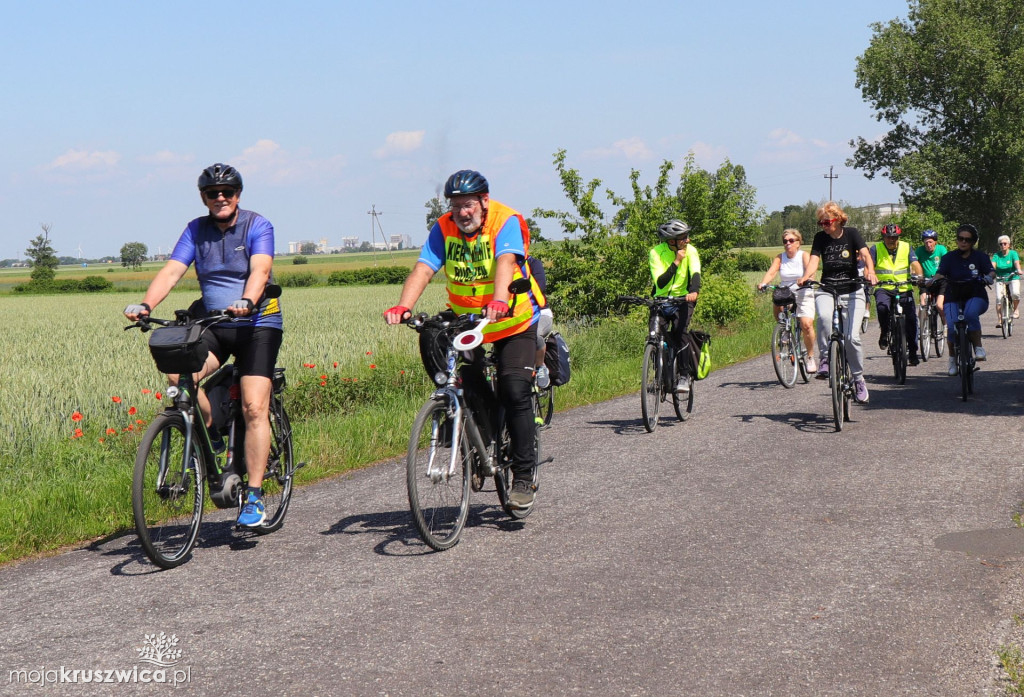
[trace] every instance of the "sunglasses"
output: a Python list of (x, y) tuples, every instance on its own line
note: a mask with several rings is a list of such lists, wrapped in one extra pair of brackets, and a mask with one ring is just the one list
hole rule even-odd
[(837, 221), (838, 217), (833, 219), (818, 220), (818, 225), (820, 226), (828, 226)]
[(795, 239), (783, 239), (783, 244), (792, 244), (797, 242), (797, 240)]
[(222, 189), (220, 190), (207, 190), (203, 191), (203, 195), (207, 200), (214, 201), (222, 196), (227, 200), (234, 198), (236, 194), (236, 189)]
[(958, 242), (964, 242), (973, 243), (973, 238), (971, 237), (957, 236), (957, 238), (956, 238)]

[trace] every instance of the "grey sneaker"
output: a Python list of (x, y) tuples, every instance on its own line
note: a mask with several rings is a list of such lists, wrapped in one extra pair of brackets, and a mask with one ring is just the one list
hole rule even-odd
[(535, 497), (535, 489), (532, 482), (521, 479), (517, 479), (513, 483), (509, 497), (509, 503), (511, 507), (522, 510), (528, 509), (533, 505)]
[(689, 393), (690, 389), (690, 381), (689, 377), (680, 377), (677, 383), (675, 390), (676, 394), (684, 394)]
[(855, 390), (854, 399), (859, 403), (864, 404), (869, 401), (869, 394), (864, 377), (854, 379), (854, 392)]
[(550, 384), (550, 376), (549, 371), (546, 365), (541, 365), (536, 371), (536, 378), (537, 386), (542, 389), (546, 389)]

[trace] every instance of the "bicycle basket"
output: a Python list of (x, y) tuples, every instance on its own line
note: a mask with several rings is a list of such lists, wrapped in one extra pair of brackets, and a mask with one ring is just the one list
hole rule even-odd
[(795, 294), (791, 288), (787, 286), (782, 286), (773, 290), (772, 297), (773, 302), (776, 306), (783, 307), (787, 305), (795, 305), (796, 301)]
[(203, 366), (209, 353), (208, 348), (200, 342), (202, 327), (198, 325), (178, 325), (154, 329), (149, 340), (149, 348), (158, 368), (161, 372), (170, 374), (193, 373), (199, 371)]
[[(451, 336), (440, 326), (429, 325), (423, 327), (419, 335), (419, 349), (422, 362), (427, 373), (432, 381), (436, 380), (436, 376), (447, 372), (447, 351), (451, 343)], [(452, 322), (456, 317), (455, 312), (446, 311), (441, 314), (449, 313), (450, 317), (445, 317)]]

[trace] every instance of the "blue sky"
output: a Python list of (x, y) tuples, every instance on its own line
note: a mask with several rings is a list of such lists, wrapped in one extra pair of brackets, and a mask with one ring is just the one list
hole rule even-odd
[[(205, 213), (194, 185), (202, 168), (219, 160), (237, 166), (246, 181), (241, 206), (260, 212), (274, 223), (279, 251), (290, 241), (326, 237), (336, 245), (344, 234), (370, 238), (372, 205), (386, 234), (409, 233), (418, 244), (425, 238), (424, 205), (454, 169), (477, 168), (490, 179), (493, 196), (529, 215), (535, 207), (568, 209), (551, 162), (556, 149), (567, 148), (569, 165), (618, 193), (626, 193), (630, 168), (640, 169), (642, 183), (652, 183), (663, 159), (680, 163), (690, 150), (702, 167), (715, 170), (724, 158), (744, 166), (766, 210), (828, 197), (828, 166), (835, 165), (834, 195), (855, 205), (898, 201), (899, 190), (885, 179), (870, 180), (844, 166), (850, 138), (883, 134), (854, 83), (855, 60), (869, 44), (871, 23), (907, 15), (904, 1), (754, 3), (750, 2), (523, 2), (233, 3), (65, 2), (0, 0), (0, 258), (17, 257), (46, 222), (59, 254), (115, 255), (127, 241), (143, 241), (154, 252), (172, 245), (190, 219)], [(553, 221), (539, 221), (545, 234), (558, 236)]]

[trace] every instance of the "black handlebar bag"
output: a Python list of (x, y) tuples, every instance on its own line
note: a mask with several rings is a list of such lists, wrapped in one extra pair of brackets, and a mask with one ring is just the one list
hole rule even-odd
[(164, 373), (170, 374), (193, 373), (198, 372), (203, 366), (209, 353), (208, 349), (201, 341), (203, 326), (194, 325), (178, 325), (158, 328), (153, 331), (149, 340), (149, 348), (159, 370)]

